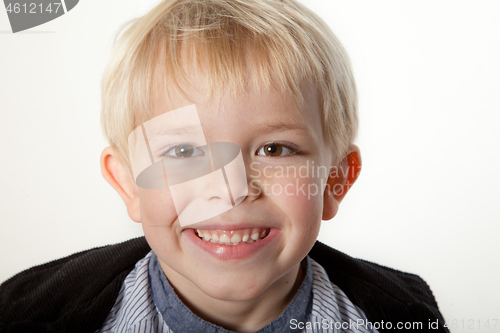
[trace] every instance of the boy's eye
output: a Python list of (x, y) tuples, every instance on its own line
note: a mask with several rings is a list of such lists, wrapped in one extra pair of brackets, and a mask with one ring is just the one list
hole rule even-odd
[(203, 150), (199, 149), (192, 145), (186, 144), (179, 144), (181, 145), (176, 145), (167, 150), (162, 156), (166, 157), (177, 158), (184, 158), (204, 155)]
[(257, 155), (273, 157), (277, 157), (289, 155), (293, 154), (296, 152), (291, 149), (281, 144), (277, 143), (270, 143), (264, 145), (257, 151)]

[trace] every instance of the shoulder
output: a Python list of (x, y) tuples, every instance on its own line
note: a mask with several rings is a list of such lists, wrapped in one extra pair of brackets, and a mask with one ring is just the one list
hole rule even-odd
[[(340, 288), (354, 304), (364, 311), (370, 321), (377, 322), (383, 321), (420, 321), (426, 326), (429, 320), (439, 320), (440, 327), (445, 323), (431, 290), (425, 281), (417, 275), (403, 272), (386, 267), (370, 262), (353, 258), (322, 243), (316, 242), (309, 255), (325, 269), (331, 282)], [(447, 331), (442, 327), (443, 332)]]
[(34, 267), (20, 273), (3, 283), (0, 287), (0, 331), (37, 331), (41, 332), (50, 331), (87, 332), (97, 330), (105, 319), (114, 304), (123, 281), (138, 261), (151, 251), (145, 239), (142, 237), (119, 244), (97, 248), (78, 253), (46, 264)]
[(115, 302), (99, 332), (115, 332), (136, 331), (137, 327), (150, 327), (150, 331), (159, 331), (162, 323), (155, 308), (149, 275), (149, 268), (151, 259), (154, 254), (151, 250), (145, 257), (137, 262), (133, 270), (127, 276), (123, 282), (120, 290)]
[[(353, 329), (357, 332), (377, 332), (377, 330), (372, 330), (366, 327), (367, 318), (363, 310), (356, 306), (351, 301), (340, 288), (330, 281), (325, 269), (310, 257), (311, 268), (313, 273), (312, 306), (310, 321), (323, 328), (336, 328), (340, 330), (342, 328), (347, 329), (347, 327)], [(327, 327), (320, 325), (324, 323), (329, 323)]]

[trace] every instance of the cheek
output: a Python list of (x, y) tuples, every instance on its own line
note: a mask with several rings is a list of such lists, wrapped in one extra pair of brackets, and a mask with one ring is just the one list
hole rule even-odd
[(270, 198), (287, 216), (293, 225), (293, 229), (301, 234), (301, 237), (313, 238), (315, 240), (320, 227), (323, 207), (323, 179), (310, 172), (306, 173), (285, 174), (277, 172), (272, 177), (268, 177), (260, 180), (261, 187), (264, 194)]
[(170, 227), (174, 222), (177, 217), (177, 214), (171, 196), (169, 189), (144, 189), (140, 188), (139, 190), (141, 217), (143, 228), (152, 227)]
[(317, 182), (313, 179), (307, 178), (291, 178), (289, 179), (279, 180), (275, 183), (279, 184), (283, 191), (280, 195), (276, 195), (272, 194), (275, 200), (279, 201), (281, 207), (286, 207), (287, 215), (295, 221), (303, 221), (308, 223), (321, 220), (321, 216), (323, 201), (321, 186), (320, 182)]
[(177, 233), (177, 215), (170, 193), (169, 189), (163, 190), (139, 189), (140, 202), (141, 208), (141, 219), (143, 231), (148, 243), (159, 258), (165, 259), (169, 257), (169, 254), (175, 253), (178, 248), (179, 241)]
[(278, 184), (288, 191), (280, 195), (271, 195), (271, 200), (284, 212), (290, 224), (286, 225), (287, 252), (290, 256), (299, 260), (305, 256), (310, 250), (317, 239), (321, 224), (323, 201), (323, 196), (319, 194), (321, 191), (320, 182), (316, 182), (314, 179), (297, 177), (286, 179), (276, 179), (275, 184)]

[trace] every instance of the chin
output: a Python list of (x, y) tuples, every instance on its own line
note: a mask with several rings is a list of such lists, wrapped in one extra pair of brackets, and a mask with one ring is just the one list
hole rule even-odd
[(261, 295), (272, 283), (266, 283), (266, 281), (258, 280), (254, 277), (247, 276), (246, 278), (225, 276), (212, 277), (212, 281), (208, 284), (206, 280), (200, 281), (202, 285), (197, 284), (198, 288), (205, 294), (210, 297), (215, 299), (227, 301), (242, 301), (255, 299)]

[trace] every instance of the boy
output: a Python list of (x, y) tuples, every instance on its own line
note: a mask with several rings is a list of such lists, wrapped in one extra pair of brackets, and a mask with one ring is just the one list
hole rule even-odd
[(121, 37), (103, 80), (102, 125), (111, 146), (102, 151), (101, 164), (103, 176), (123, 199), (131, 219), (142, 224), (145, 237), (116, 245), (87, 251), (23, 272), (2, 285), (0, 331), (132, 332), (229, 332), (351, 331), (374, 332), (395, 328), (427, 328), (429, 322), (438, 320), (440, 331), (445, 331), (443, 318), (427, 285), (418, 277), (348, 257), (316, 241), (321, 221), (334, 218), (340, 203), (360, 173), (361, 161), (359, 149), (353, 144), (357, 129), (356, 92), (347, 54), (325, 24), (294, 0), (207, 0), (167, 0), (130, 25)]

